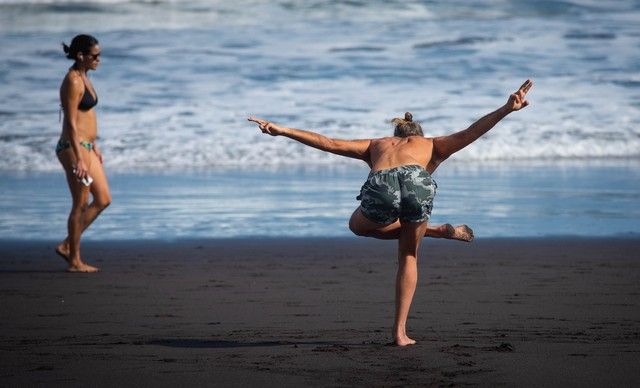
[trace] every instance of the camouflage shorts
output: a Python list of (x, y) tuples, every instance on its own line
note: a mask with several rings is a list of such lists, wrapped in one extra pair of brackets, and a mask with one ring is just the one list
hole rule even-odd
[(437, 185), (430, 175), (423, 167), (416, 165), (407, 165), (389, 169), (372, 172), (362, 187), (357, 199), (361, 201), (361, 210), (367, 219), (380, 224), (390, 224), (399, 218), (405, 222), (426, 222), (430, 216)]

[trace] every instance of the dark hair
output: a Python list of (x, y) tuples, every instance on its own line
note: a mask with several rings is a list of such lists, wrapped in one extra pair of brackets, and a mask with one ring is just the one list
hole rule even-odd
[(78, 53), (87, 53), (94, 46), (98, 44), (98, 40), (94, 37), (90, 35), (81, 34), (74, 37), (71, 42), (71, 45), (69, 46), (62, 42), (63, 49), (68, 59), (75, 60)]
[(396, 118), (393, 119), (392, 122), (395, 126), (394, 132), (394, 136), (399, 137), (406, 137), (418, 135), (423, 137), (423, 132), (421, 127), (419, 123), (413, 122), (412, 118), (412, 114), (406, 111), (404, 119)]

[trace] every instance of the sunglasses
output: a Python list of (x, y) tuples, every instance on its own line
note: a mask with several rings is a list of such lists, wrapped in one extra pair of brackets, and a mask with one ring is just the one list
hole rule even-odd
[(101, 53), (93, 54), (89, 53), (85, 53), (85, 55), (87, 55), (91, 60), (95, 60), (99, 59), (100, 55), (101, 55)]

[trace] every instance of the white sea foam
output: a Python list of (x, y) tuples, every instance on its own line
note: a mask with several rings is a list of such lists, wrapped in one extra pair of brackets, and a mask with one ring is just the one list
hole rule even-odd
[(349, 162), (284, 139), (262, 135), (245, 118), (251, 114), (340, 138), (367, 138), (391, 135), (390, 119), (410, 110), (429, 135), (443, 135), (463, 128), (495, 108), (527, 77), (535, 80), (530, 107), (508, 117), (484, 137), (454, 157), (458, 160), (486, 160), (624, 158), (640, 158), (640, 68), (638, 64), (640, 4), (618, 1), (606, 7), (587, 1), (534, 3), (519, 8), (491, 1), (476, 4), (367, 2), (251, 2), (245, 3), (111, 1), (83, 2), (77, 10), (73, 2), (14, 2), (0, 0), (0, 117), (0, 170), (46, 171), (59, 168), (52, 152), (60, 132), (57, 89), (69, 62), (64, 59), (58, 42), (70, 40), (77, 28), (97, 34), (103, 50), (102, 65), (92, 77), (98, 93), (99, 141), (110, 170), (143, 170), (313, 164), (335, 165)]

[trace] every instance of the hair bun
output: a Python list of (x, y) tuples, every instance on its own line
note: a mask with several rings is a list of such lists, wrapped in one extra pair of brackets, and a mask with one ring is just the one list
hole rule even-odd
[(412, 114), (410, 112), (406, 112), (404, 118), (405, 116), (405, 120), (409, 122), (412, 122)]
[(67, 54), (69, 54), (70, 50), (70, 47), (63, 42), (62, 43), (63, 51)]

